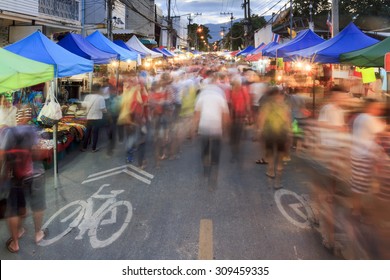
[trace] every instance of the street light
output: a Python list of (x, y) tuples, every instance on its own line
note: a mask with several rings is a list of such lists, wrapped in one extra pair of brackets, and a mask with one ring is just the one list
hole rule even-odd
[(311, 2), (310, 3), (309, 7), (310, 11), (309, 14), (310, 12), (310, 22), (312, 22), (312, 10), (313, 6)]

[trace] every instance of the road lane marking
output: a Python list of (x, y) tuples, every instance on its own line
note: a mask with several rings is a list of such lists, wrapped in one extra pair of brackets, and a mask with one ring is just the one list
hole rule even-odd
[(83, 184), (94, 181), (102, 179), (108, 177), (113, 176), (118, 174), (123, 173), (124, 170), (120, 170), (120, 171), (113, 172), (111, 173), (96, 177), (83, 181), (82, 184)]
[[(310, 208), (307, 204), (305, 200), (300, 196), (294, 192), (284, 189), (280, 189), (275, 192), (274, 198), (277, 206), (283, 216), (294, 225), (303, 229), (310, 229), (311, 227), (309, 218), (313, 216), (313, 214)], [(282, 205), (281, 200), (282, 196), (291, 196), (295, 198), (299, 202), (293, 203), (286, 205)], [(287, 212), (285, 208), (286, 206), (290, 207), (297, 215), (304, 219), (305, 222), (299, 221), (292, 217)], [(301, 209), (303, 207), (306, 213), (303, 213)]]
[(300, 203), (291, 203), (293, 204), (289, 204), (289, 207), (293, 209), (295, 213), (303, 219), (305, 220), (307, 219), (307, 215), (305, 215), (305, 213), (301, 210), (303, 207), (304, 206)]
[[(92, 174), (87, 177), (87, 180), (83, 181), (82, 184), (84, 184), (102, 179), (123, 173), (124, 173), (137, 179), (149, 185), (151, 184), (151, 180), (148, 179), (154, 179), (154, 175), (151, 174), (133, 165), (129, 164), (103, 171)], [(134, 172), (129, 170), (130, 169), (136, 171)], [(140, 175), (142, 175), (148, 178), (145, 178)], [(140, 174), (134, 173), (136, 172)]]
[(116, 170), (123, 169), (120, 172), (127, 167), (127, 165), (123, 165), (123, 166), (118, 167), (107, 170), (100, 172), (89, 175), (88, 178), (90, 178), (101, 175), (107, 173), (109, 173)]
[(199, 244), (198, 260), (212, 260), (213, 258), (213, 225), (212, 220), (208, 219), (202, 219), (200, 222)]
[(151, 183), (151, 181), (133, 172), (126, 169), (127, 170), (123, 170), (123, 172), (131, 176), (132, 176), (137, 179), (145, 183), (150, 185)]
[(153, 177), (155, 176), (151, 174), (133, 165), (129, 164), (128, 167), (134, 170), (147, 177), (151, 179), (155, 178)]

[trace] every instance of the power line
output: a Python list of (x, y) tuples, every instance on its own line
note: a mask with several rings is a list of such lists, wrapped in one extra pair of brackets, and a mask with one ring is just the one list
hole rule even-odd
[(270, 8), (266, 11), (260, 15), (258, 16), (262, 16), (269, 12), (271, 10), (281, 2), (283, 1), (281, 0), (280, 0), (276, 3)]

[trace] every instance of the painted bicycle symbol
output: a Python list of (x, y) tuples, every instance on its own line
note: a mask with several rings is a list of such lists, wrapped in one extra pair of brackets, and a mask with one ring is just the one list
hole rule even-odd
[[(53, 244), (69, 233), (77, 227), (79, 232), (75, 239), (80, 241), (87, 232), (90, 239), (90, 243), (93, 248), (104, 248), (118, 239), (128, 225), (132, 217), (132, 204), (128, 201), (117, 201), (115, 198), (125, 190), (113, 190), (108, 194), (101, 194), (102, 189), (109, 186), (109, 184), (104, 184), (90, 197), (86, 200), (78, 200), (70, 203), (58, 210), (42, 227), (49, 229), (50, 233), (47, 239), (42, 240), (39, 245), (46, 246)], [(95, 212), (94, 210), (94, 200), (106, 200)], [(103, 227), (108, 224), (110, 227)], [(118, 208), (123, 208), (120, 212)], [(115, 232), (110, 235), (113, 231)]]

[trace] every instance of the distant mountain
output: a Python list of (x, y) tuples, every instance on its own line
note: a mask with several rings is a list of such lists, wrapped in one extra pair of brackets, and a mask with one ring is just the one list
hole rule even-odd
[[(230, 27), (230, 21), (227, 22), (218, 24), (203, 24), (208, 27), (210, 31), (209, 35), (213, 38), (208, 41), (211, 43), (221, 39), (220, 33), (222, 30), (221, 26), (225, 26), (226, 27), (225, 32), (228, 32)], [(268, 21), (270, 20), (272, 16), (270, 15), (266, 16), (264, 16), (265, 20)], [(243, 19), (240, 18), (233, 21), (233, 23), (238, 22), (239, 22)]]
[[(209, 35), (213, 38), (208, 41), (211, 43), (221, 39), (220, 33), (222, 30), (221, 26), (225, 26), (226, 27), (225, 32), (228, 32), (230, 27), (230, 21), (228, 21), (228, 22), (216, 24), (203, 24), (210, 29)], [(233, 21), (233, 23), (238, 22), (239, 22), (243, 19), (237, 19)]]

